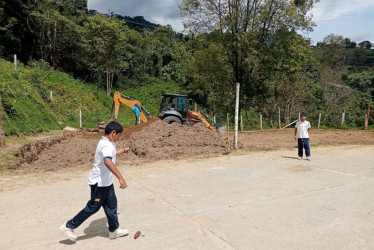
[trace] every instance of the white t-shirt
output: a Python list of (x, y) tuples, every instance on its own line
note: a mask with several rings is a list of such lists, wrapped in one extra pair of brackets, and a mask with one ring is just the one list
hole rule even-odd
[(298, 121), (295, 126), (295, 127), (297, 130), (297, 138), (309, 138), (309, 136), (308, 129), (311, 128), (309, 121), (305, 120), (304, 122), (300, 121)]
[(104, 158), (111, 158), (114, 165), (116, 161), (116, 144), (105, 137), (102, 137), (97, 146), (95, 155), (94, 159), (93, 168), (89, 173), (88, 182), (89, 185), (94, 185), (97, 183), (99, 187), (105, 187), (110, 186), (113, 182), (113, 175), (111, 171), (107, 167), (104, 162)]

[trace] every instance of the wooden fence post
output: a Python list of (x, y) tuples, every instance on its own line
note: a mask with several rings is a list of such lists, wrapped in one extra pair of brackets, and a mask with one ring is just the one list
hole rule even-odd
[(262, 114), (260, 114), (260, 130), (262, 130)]
[(321, 113), (319, 113), (319, 118), (318, 125), (318, 129), (320, 129), (321, 117)]
[(278, 118), (279, 130), (281, 127), (281, 120), (280, 107), (278, 107)]
[(3, 125), (3, 121), (2, 110), (3, 112), (2, 106), (1, 95), (0, 98), (0, 147), (4, 147), (6, 146), (5, 135)]
[(368, 109), (367, 113), (366, 122), (365, 131), (369, 130), (368, 129), (369, 122), (370, 108), (370, 104), (368, 104)]
[(227, 113), (227, 131), (229, 134), (229, 113)]
[(235, 113), (234, 126), (235, 124), (234, 131), (234, 147), (237, 151), (238, 139), (238, 129), (239, 111), (239, 97), (240, 87), (240, 83), (236, 83), (236, 96), (235, 109)]
[(14, 54), (14, 69), (17, 70), (17, 56), (18, 55)]
[(228, 142), (228, 146), (231, 150), (232, 144), (230, 142), (229, 126), (229, 113), (227, 113), (227, 134)]
[(82, 128), (82, 112), (80, 108), (79, 113), (79, 126), (81, 130)]
[(343, 128), (345, 120), (345, 108), (342, 114), (341, 124), (341, 128)]
[(243, 120), (242, 116), (240, 116), (241, 122), (240, 120), (241, 126), (241, 132), (243, 132)]

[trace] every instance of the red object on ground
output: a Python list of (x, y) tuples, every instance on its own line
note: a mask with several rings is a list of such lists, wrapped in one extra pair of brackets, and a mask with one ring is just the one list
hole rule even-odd
[(141, 234), (141, 232), (139, 231), (137, 231), (134, 236), (134, 239), (137, 239)]

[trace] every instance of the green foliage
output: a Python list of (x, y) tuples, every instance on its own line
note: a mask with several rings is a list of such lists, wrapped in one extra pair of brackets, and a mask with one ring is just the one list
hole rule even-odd
[(95, 15), (86, 19), (84, 23), (84, 29), (82, 43), (84, 51), (84, 60), (95, 77), (99, 80), (98, 85), (101, 79), (106, 79), (106, 84), (107, 94), (110, 95), (113, 84), (113, 79), (115, 75), (119, 73), (119, 72), (128, 68), (128, 63), (122, 60), (122, 54), (124, 53), (125, 45), (128, 36), (127, 34), (128, 30), (123, 22), (114, 17), (110, 18), (105, 18), (99, 15)]
[[(107, 96), (104, 90), (83, 83), (74, 79), (66, 73), (59, 72), (51, 69), (45, 61), (32, 62), (30, 67), (19, 66), (15, 73), (13, 64), (0, 59), (0, 94), (2, 98), (4, 111), (4, 126), (6, 135), (15, 134), (22, 134), (33, 133), (51, 130), (60, 129), (66, 126), (79, 127), (79, 110), (82, 110), (82, 119), (84, 128), (95, 128), (99, 121), (109, 121), (113, 100), (111, 96)], [(154, 116), (158, 115), (159, 108), (162, 93), (180, 93), (180, 87), (172, 82), (165, 82), (155, 78), (147, 78), (143, 87), (136, 89), (132, 88), (126, 89), (118, 89), (118, 91), (126, 95), (131, 96), (140, 101), (145, 108)], [(125, 126), (131, 126), (134, 122), (134, 115), (130, 108), (122, 105), (120, 110), (119, 121)], [(50, 96), (51, 89), (54, 93), (51, 101)]]
[[(227, 112), (233, 117), (235, 82), (241, 83), (240, 102), (241, 113), (245, 118), (245, 127), (254, 128), (259, 126), (257, 118), (261, 112), (264, 118), (263, 128), (277, 126), (278, 109), (281, 109), (282, 123), (292, 122), (300, 111), (305, 111), (312, 122), (317, 120), (321, 112), (323, 126), (340, 127), (341, 112), (346, 111), (346, 127), (362, 126), (362, 120), (368, 103), (374, 103), (374, 86), (373, 81), (374, 53), (368, 40), (358, 44), (339, 35), (330, 34), (313, 49), (309, 49), (310, 41), (301, 36), (299, 31), (310, 31), (314, 25), (308, 13), (316, 1), (308, 0), (278, 0), (228, 1), (184, 0), (181, 7), (184, 22), (191, 33), (183, 38), (170, 27), (151, 24), (141, 17), (130, 18), (87, 11), (87, 0), (44, 0), (38, 1), (0, 0), (0, 57), (11, 60), (15, 52), (22, 63), (15, 72), (11, 64), (1, 60), (0, 91), (4, 101), (6, 132), (12, 134), (62, 128), (67, 125), (78, 126), (78, 109), (83, 111), (84, 127), (94, 127), (98, 121), (107, 120), (113, 99), (109, 95), (113, 88), (140, 101), (153, 115), (157, 115), (162, 92), (185, 93), (207, 108), (207, 112), (213, 111), (218, 121), (225, 121)], [(123, 106), (119, 120), (126, 125), (132, 125), (134, 121), (133, 114), (129, 108)], [(128, 28), (135, 23), (150, 27), (135, 30)], [(86, 81), (81, 82), (60, 71), (64, 71)], [(48, 95), (53, 90), (53, 101)]]
[[(2, 98), (4, 111), (4, 125), (6, 135), (13, 134), (34, 133), (48, 130), (59, 129), (65, 126), (79, 127), (79, 109), (82, 110), (84, 125), (86, 127), (95, 127), (98, 122), (108, 118), (112, 100), (101, 91), (97, 93), (95, 88), (75, 80), (67, 74), (49, 69), (45, 69), (46, 65), (45, 62), (38, 62), (32, 63), (33, 67), (28, 67), (18, 66), (16, 73), (12, 64), (1, 59), (0, 64), (1, 73), (0, 76), (0, 94)], [(50, 98), (50, 90), (54, 91), (52, 101)]]

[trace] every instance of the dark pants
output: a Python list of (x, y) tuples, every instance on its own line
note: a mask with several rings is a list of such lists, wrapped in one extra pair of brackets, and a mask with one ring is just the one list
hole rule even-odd
[(305, 153), (308, 158), (310, 155), (310, 149), (309, 142), (309, 138), (298, 138), (298, 155), (299, 157), (303, 157), (303, 148), (305, 148)]
[(78, 227), (88, 218), (92, 215), (96, 213), (102, 206), (104, 210), (107, 218), (108, 219), (109, 229), (110, 232), (114, 232), (119, 226), (117, 212), (117, 199), (115, 193), (113, 184), (107, 187), (98, 187), (96, 183), (96, 185), (90, 185), (91, 191), (91, 198), (88, 202), (85, 208), (81, 211), (72, 219), (67, 222), (66, 227), (69, 228), (74, 229)]
[(136, 125), (140, 124), (140, 116), (135, 116), (135, 125)]

